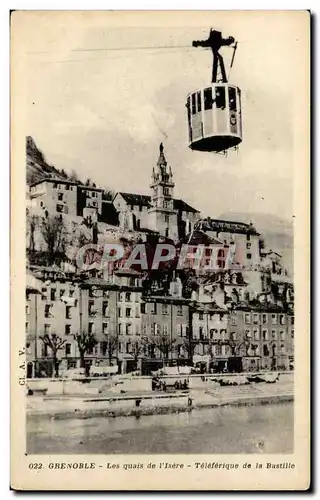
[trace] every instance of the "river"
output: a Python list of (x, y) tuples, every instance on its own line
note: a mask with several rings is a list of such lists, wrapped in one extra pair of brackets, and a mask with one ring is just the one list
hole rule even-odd
[(57, 453), (84, 454), (90, 453), (94, 454), (125, 453), (129, 454), (188, 453), (293, 453), (293, 403), (281, 403), (276, 404), (241, 407), (226, 407), (196, 410), (191, 412), (165, 415), (143, 416), (138, 419), (134, 417), (103, 418), (99, 417), (83, 420), (79, 419), (57, 420), (41, 416), (27, 417), (27, 454), (53, 454)]

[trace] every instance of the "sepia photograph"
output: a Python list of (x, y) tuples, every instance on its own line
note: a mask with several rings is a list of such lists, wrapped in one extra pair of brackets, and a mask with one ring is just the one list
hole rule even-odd
[[(212, 469), (231, 474), (240, 460), (263, 459), (264, 474), (282, 469), (287, 487), (301, 439), (307, 451), (308, 427), (304, 420), (296, 433), (300, 412), (308, 416), (307, 382), (308, 362), (308, 293), (299, 307), (300, 294), (308, 287), (308, 276), (304, 271), (310, 249), (299, 250), (302, 239), (308, 242), (307, 226), (308, 194), (308, 100), (309, 14), (303, 11), (193, 12), (33, 12), (14, 12), (12, 26), (12, 112), (18, 123), (13, 122), (12, 146), (20, 149), (12, 157), (14, 202), (20, 203), (16, 218), (18, 267), (16, 284), (21, 300), (16, 310), (18, 353), (20, 419), (24, 419), (19, 451), (29, 462), (29, 474), (47, 469), (90, 470), (93, 454), (98, 461), (111, 454), (103, 467), (117, 469), (116, 459), (125, 456), (129, 469), (146, 469), (142, 461), (152, 455), (159, 470), (181, 467), (169, 457), (198, 455), (184, 473)], [(298, 384), (304, 382), (304, 398), (297, 406)], [(306, 451), (299, 458), (309, 467)], [(302, 272), (304, 284), (296, 288)], [(308, 483), (306, 471), (300, 483)], [(305, 82), (300, 77), (306, 67)], [(305, 261), (297, 266), (297, 257)]]

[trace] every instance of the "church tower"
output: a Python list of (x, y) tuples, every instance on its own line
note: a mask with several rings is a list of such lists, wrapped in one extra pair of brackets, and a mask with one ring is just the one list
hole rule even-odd
[(177, 213), (174, 209), (173, 191), (174, 187), (173, 177), (171, 167), (167, 163), (163, 150), (164, 150), (162, 142), (160, 145), (160, 154), (155, 168), (153, 168), (151, 187), (152, 191), (151, 196), (151, 206), (149, 210), (149, 228), (159, 232), (161, 236), (165, 236), (175, 241), (178, 239)]

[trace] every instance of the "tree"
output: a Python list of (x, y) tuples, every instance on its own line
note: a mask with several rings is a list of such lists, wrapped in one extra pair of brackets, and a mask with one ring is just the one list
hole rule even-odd
[(38, 219), (37, 216), (33, 215), (27, 215), (27, 234), (29, 237), (29, 243), (28, 248), (29, 252), (33, 253), (35, 250), (35, 241), (34, 237), (36, 228), (38, 223)]
[(78, 348), (80, 357), (80, 366), (81, 368), (85, 368), (85, 354), (91, 352), (92, 350), (97, 344), (98, 343), (93, 333), (81, 332), (83, 333), (77, 334), (75, 335), (75, 339), (77, 343)]
[(190, 339), (189, 336), (179, 339), (178, 345), (181, 346), (186, 353), (188, 358), (188, 362), (192, 365), (193, 361), (193, 357), (195, 350), (195, 348), (198, 342), (194, 341), (191, 335)]
[(112, 333), (107, 333), (106, 335), (105, 333), (106, 351), (108, 356), (109, 362), (110, 367), (111, 365), (113, 356), (116, 351), (117, 351), (118, 339), (117, 335), (116, 335)]
[(48, 264), (50, 265), (54, 264), (56, 260), (62, 260), (65, 256), (66, 246), (68, 241), (66, 228), (61, 216), (52, 216), (48, 215), (48, 217), (44, 218), (41, 225), (41, 231), (42, 235), (47, 247), (47, 252)]
[(172, 352), (176, 339), (172, 339), (170, 335), (164, 333), (160, 333), (151, 337), (146, 340), (147, 343), (152, 349), (156, 348), (160, 351), (162, 359), (163, 359), (163, 364), (165, 364), (165, 359), (169, 359), (169, 353)]
[(92, 232), (83, 221), (82, 223), (77, 226), (72, 232), (72, 241), (79, 249), (86, 245), (90, 243), (92, 243)]
[(239, 356), (241, 347), (245, 346), (246, 355), (247, 355), (249, 347), (250, 347), (250, 342), (249, 340), (246, 336), (245, 338), (241, 340), (237, 340), (229, 339), (226, 343), (230, 348), (232, 357), (233, 356), (234, 357)]
[(138, 368), (138, 362), (140, 357), (145, 353), (145, 349), (146, 345), (145, 346), (145, 342), (142, 338), (142, 342), (136, 341), (132, 343), (131, 349), (131, 353), (134, 359), (136, 364), (136, 368)]
[(52, 334), (45, 334), (42, 336), (40, 336), (40, 338), (46, 346), (50, 348), (52, 354), (53, 366), (55, 373), (55, 377), (58, 378), (59, 376), (59, 363), (57, 355), (58, 351), (62, 349), (64, 346), (66, 342), (67, 341), (54, 333), (50, 333)]
[(72, 182), (80, 183), (80, 182), (79, 178), (77, 174), (73, 169), (69, 177), (69, 180)]
[(232, 372), (238, 372), (242, 371), (242, 357), (243, 351), (241, 354), (241, 348), (244, 347), (245, 351), (245, 356), (251, 355), (248, 353), (250, 346), (250, 340), (246, 335), (245, 338), (238, 340), (233, 339), (229, 339), (226, 343), (229, 347), (231, 351), (231, 357), (229, 357), (228, 370)]

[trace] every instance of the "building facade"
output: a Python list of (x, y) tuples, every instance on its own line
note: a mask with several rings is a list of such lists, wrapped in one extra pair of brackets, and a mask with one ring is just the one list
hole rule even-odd
[(88, 186), (84, 186), (74, 182), (57, 179), (48, 178), (30, 185), (30, 187), (27, 206), (37, 215), (43, 215), (47, 212), (51, 215), (66, 214), (72, 217), (84, 217), (91, 213), (96, 213), (101, 214), (102, 210), (102, 195), (103, 189)]
[(228, 337), (233, 340), (236, 353), (242, 357), (242, 368), (244, 371), (263, 370), (289, 370), (293, 367), (292, 363), (294, 358), (293, 349), (294, 328), (293, 327), (293, 314), (281, 307), (273, 304), (264, 304), (256, 305), (242, 304), (234, 308), (230, 313), (228, 323)]

